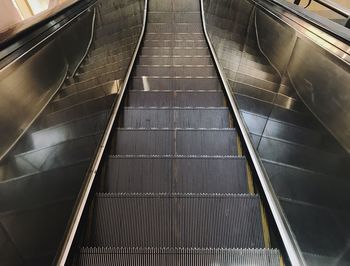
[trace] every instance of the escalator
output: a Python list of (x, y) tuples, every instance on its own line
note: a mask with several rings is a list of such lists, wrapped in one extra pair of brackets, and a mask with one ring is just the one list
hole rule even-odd
[(242, 264), (263, 265), (281, 265), (280, 252), (270, 247), (270, 238), (265, 214), (259, 197), (255, 191), (247, 160), (243, 154), (235, 123), (203, 33), (199, 0), (187, 1), (149, 1), (146, 31), (116, 124), (112, 131), (108, 153), (103, 160), (94, 195), (90, 203), (85, 229), (73, 261), (75, 265), (210, 265)]
[[(349, 157), (341, 143), (309, 107), (295, 86), (293, 72), (283, 72), (278, 64), (281, 55), (296, 54), (290, 42), (283, 42), (283, 49), (270, 43), (270, 28), (281, 27), (263, 11), (265, 1), (233, 0), (222, 1), (206, 0), (99, 0), (86, 11), (93, 13), (91, 45), (79, 68), (66, 78), (63, 85), (0, 164), (0, 210), (0, 238), (4, 244), (0, 255), (1, 265), (175, 265), (348, 265), (350, 235), (347, 228), (349, 199), (345, 197), (348, 189)], [(278, 44), (285, 36), (281, 34), (274, 41)], [(330, 193), (330, 185), (339, 193)]]

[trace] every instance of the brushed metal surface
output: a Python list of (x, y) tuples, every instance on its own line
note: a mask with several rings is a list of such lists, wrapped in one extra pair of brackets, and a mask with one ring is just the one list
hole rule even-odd
[[(299, 246), (308, 265), (326, 265), (330, 262), (336, 265), (347, 264), (347, 242), (350, 238), (345, 225), (349, 220), (349, 207), (347, 203), (347, 193), (342, 189), (349, 184), (349, 177), (348, 133), (349, 109), (347, 91), (349, 72), (348, 47), (346, 43), (327, 34), (291, 12), (266, 1), (245, 1), (247, 6), (241, 5), (234, 11), (226, 11), (232, 5), (236, 5), (238, 1), (203, 1), (208, 34), (218, 60), (223, 68), (225, 78), (247, 127), (250, 132), (253, 145), (263, 162), (265, 171), (281, 203), (284, 216), (288, 221), (290, 228), (295, 234), (290, 236), (296, 241), (297, 253), (292, 262), (298, 265), (304, 262), (298, 247)], [(239, 13), (251, 14), (249, 22), (239, 19)], [(223, 23), (223, 17), (230, 22)], [(322, 233), (324, 229), (330, 231)]]
[[(254, 189), (250, 181), (245, 157), (231, 154), (241, 154), (238, 138), (233, 128), (234, 120), (225, 100), (221, 85), (210, 59), (209, 49), (202, 44), (198, 45), (203, 38), (202, 26), (200, 22), (200, 2), (196, 0), (164, 1), (150, 0), (149, 10), (152, 18), (144, 37), (145, 46), (141, 50), (140, 59), (137, 64), (125, 98), (108, 145), (110, 156), (105, 156), (96, 174), (98, 178), (92, 192), (99, 191), (103, 192), (91, 196), (90, 206), (86, 207), (75, 247), (71, 252), (76, 254), (80, 246), (86, 244), (97, 248), (107, 245), (117, 248), (138, 246), (171, 247), (269, 247), (267, 236), (268, 232), (264, 231), (260, 199), (258, 195), (250, 194)], [(245, 193), (240, 195), (216, 193)], [(126, 258), (132, 258), (132, 254), (127, 254)]]
[[(5, 159), (0, 162), (0, 203), (1, 242), (8, 242), (5, 248), (0, 250), (1, 265), (48, 265), (55, 264), (55, 258), (61, 247), (63, 238), (75, 211), (76, 201), (89, 169), (109, 119), (112, 107), (120, 92), (127, 69), (141, 31), (143, 12), (143, 1), (126, 0), (115, 6), (115, 1), (99, 1), (96, 10), (96, 17), (92, 10), (79, 15), (60, 32), (52, 35), (51, 39), (42, 42), (41, 46), (36, 46), (32, 53), (28, 53), (1, 71), (0, 75), (8, 74), (0, 83), (4, 92), (14, 93), (0, 101), (8, 100), (7, 105), (0, 105), (15, 111), (23, 116), (36, 112), (35, 118)], [(3, 117), (9, 119), (11, 111), (2, 109)], [(125, 25), (130, 25), (135, 29), (125, 32)], [(11, 131), (3, 131), (2, 136), (12, 136)], [(13, 123), (21, 121), (16, 117), (12, 117)], [(20, 102), (15, 109), (17, 95)], [(93, 34), (92, 29), (98, 30), (98, 34)], [(70, 77), (61, 85), (67, 76)], [(123, 27), (119, 21), (124, 21)], [(87, 59), (82, 61), (87, 53)]]
[(350, 96), (348, 90), (350, 82), (350, 64), (342, 61), (338, 59), (333, 55), (316, 46), (312, 43), (306, 40), (298, 39), (288, 67), (288, 73), (294, 87), (306, 105), (317, 117), (322, 123), (337, 139), (348, 152), (350, 152)]
[[(0, 70), (0, 93), (1, 97), (0, 104), (0, 133), (2, 137), (0, 144), (0, 158), (3, 158), (30, 126), (34, 120), (47, 104), (61, 86), (67, 74), (74, 71), (84, 55), (89, 45), (89, 41), (91, 37), (92, 22), (95, 14), (87, 11), (81, 16), (79, 20), (72, 23), (65, 31), (61, 32), (53, 39), (47, 43), (36, 48), (35, 50), (16, 61), (9, 66)], [(82, 33), (79, 36), (79, 41), (75, 40), (77, 31)]]

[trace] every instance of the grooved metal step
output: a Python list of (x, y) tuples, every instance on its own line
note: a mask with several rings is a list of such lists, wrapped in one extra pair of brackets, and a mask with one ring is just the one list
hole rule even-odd
[(202, 155), (237, 155), (237, 135), (235, 129), (203, 129), (199, 130), (193, 129), (132, 129), (125, 129), (119, 128), (115, 133), (115, 139), (113, 153), (119, 155)]
[(152, 107), (156, 106), (161, 107), (188, 107), (192, 106), (213, 107), (224, 107), (228, 106), (225, 96), (223, 92), (217, 91), (207, 91), (205, 90), (201, 91), (197, 90), (191, 91), (167, 91), (163, 90), (159, 91), (129, 91), (126, 97), (125, 102), (125, 106), (136, 107)]
[(140, 56), (138, 59), (138, 64), (143, 65), (159, 65), (157, 66), (166, 65), (214, 65), (210, 56), (157, 56)]
[(202, 24), (197, 22), (195, 23), (149, 23), (147, 26), (146, 31), (146, 35), (149, 31), (149, 33), (170, 33), (174, 32), (181, 33), (202, 33)]
[(140, 55), (146, 55), (151, 56), (155, 55), (172, 56), (205, 56), (210, 55), (209, 49), (206, 47), (198, 47), (194, 48), (190, 47), (143, 47), (140, 52)]
[(144, 42), (143, 47), (190, 47), (194, 48), (199, 47), (207, 47), (207, 44), (205, 40), (195, 40), (191, 39), (185, 40), (158, 40), (146, 39)]
[(105, 177), (101, 191), (110, 192), (138, 192), (143, 193), (156, 192), (206, 193), (248, 193), (248, 181), (246, 163), (245, 157), (229, 156), (110, 156), (107, 161)]
[(147, 91), (152, 90), (163, 90), (161, 89), (168, 90), (218, 90), (222, 91), (221, 84), (217, 76), (207, 77), (202, 77), (180, 78), (158, 77), (134, 77), (130, 81), (129, 85), (130, 89), (143, 90)]
[(162, 77), (160, 76), (173, 77), (190, 77), (203, 76), (201, 77), (208, 76), (212, 76), (216, 75), (216, 68), (212, 65), (201, 66), (199, 65), (194, 65), (172, 66), (165, 66), (141, 65), (137, 65), (134, 71), (136, 76), (157, 76)]
[(203, 34), (204, 33), (147, 33), (145, 36), (145, 40), (184, 40), (182, 41), (191, 40), (201, 40), (205, 41), (206, 40)]
[(150, 1), (149, 6), (149, 11), (157, 11), (178, 12), (200, 11), (200, 5), (199, 1), (195, 1), (177, 0), (175, 5), (172, 0), (164, 0), (162, 1)]
[(148, 15), (148, 19), (149, 23), (173, 23), (171, 22), (180, 23), (196, 23), (201, 22), (201, 15), (199, 11), (194, 11), (192, 12), (170, 12), (172, 13), (166, 12), (149, 12)]
[(240, 266), (244, 265), (267, 266), (280, 266), (280, 254), (278, 250), (256, 249), (211, 249), (181, 248), (81, 248), (77, 266), (108, 266), (110, 265), (125, 266), (133, 265), (138, 266), (209, 266)]
[(156, 108), (129, 107), (125, 107), (118, 119), (118, 126), (128, 128), (228, 128), (232, 127), (230, 120), (230, 113), (228, 108), (217, 108), (219, 107), (211, 108), (207, 107), (203, 108), (196, 107), (182, 108), (168, 108), (166, 107), (162, 108), (154, 107)]
[(93, 221), (91, 227), (91, 238), (86, 244), (90, 246), (151, 247), (181, 247), (216, 248), (220, 247), (227, 248), (264, 248), (262, 229), (259, 197), (254, 195), (212, 194), (202, 194), (198, 195), (192, 194), (97, 194), (95, 198)]

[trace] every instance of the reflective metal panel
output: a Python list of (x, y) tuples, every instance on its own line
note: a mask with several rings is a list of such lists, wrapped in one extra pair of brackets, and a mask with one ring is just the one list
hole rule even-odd
[[(0, 118), (0, 132), (1, 136), (0, 149), (0, 158), (3, 158), (9, 150), (15, 144), (19, 138), (27, 129), (46, 104), (61, 86), (67, 74), (68, 70), (75, 69), (82, 58), (88, 46), (91, 35), (91, 25), (93, 17), (93, 12), (86, 12), (80, 19), (68, 27), (67, 31), (59, 33), (57, 37), (47, 43), (44, 41), (33, 50), (13, 62), (9, 65), (0, 70), (0, 109), (1, 113)], [(72, 41), (74, 35), (73, 32), (82, 32), (79, 36), (79, 41)], [(90, 24), (90, 28), (85, 26)]]
[(257, 38), (259, 45), (259, 47), (264, 54), (270, 61), (272, 65), (276, 68), (281, 75), (283, 75), (286, 69), (288, 63), (296, 41), (296, 32), (291, 28), (284, 23), (270, 16), (261, 10), (257, 8), (255, 18), (255, 23)]
[(350, 152), (350, 94), (349, 90), (350, 78), (350, 65), (342, 61), (307, 41), (302, 39), (298, 39), (291, 61), (288, 67), (288, 72), (292, 82), (298, 93), (305, 103), (327, 128), (333, 133), (340, 143)]
[[(45, 42), (32, 53), (22, 57), (22, 64), (11, 64), (7, 69), (20, 75), (12, 79), (20, 85), (15, 89), (22, 89), (20, 96), (24, 96), (23, 88), (29, 89), (38, 87), (35, 96), (42, 98), (48, 87), (41, 87), (44, 81), (49, 84), (48, 77), (60, 77), (59, 81), (65, 80), (62, 86), (48, 91), (49, 97), (41, 101), (41, 109), (49, 98), (53, 97), (4, 159), (0, 163), (0, 243), (7, 243), (0, 251), (0, 265), (49, 265), (53, 264), (73, 212), (79, 192), (85, 181), (86, 175), (107, 124), (113, 104), (117, 99), (142, 27), (144, 0), (110, 0), (97, 2), (96, 11), (96, 22), (93, 26), (93, 11), (82, 14), (61, 32), (54, 34), (51, 42)], [(52, 47), (56, 48), (47, 52), (52, 57), (35, 57)], [(28, 108), (37, 103), (36, 98), (22, 105)], [(36, 63), (28, 66), (24, 63), (34, 57)], [(87, 50), (92, 32), (92, 25), (94, 29), (92, 42), (89, 50)], [(23, 107), (18, 107), (18, 113), (23, 115)], [(87, 56), (80, 66), (81, 59), (87, 51)], [(11, 133), (5, 131), (5, 137), (12, 137)], [(22, 68), (29, 71), (16, 72)], [(66, 80), (66, 73), (70, 74)]]
[[(269, 7), (269, 2), (256, 1), (247, 1), (254, 9), (249, 25), (245, 23), (244, 30), (235, 38), (228, 38), (235, 34), (237, 28), (242, 26), (236, 15), (248, 11), (239, 9), (225, 14), (225, 6), (235, 5), (236, 1), (213, 1), (207, 0), (205, 4), (209, 35), (218, 58), (255, 146), (306, 261), (308, 265), (349, 265), (348, 244), (350, 237), (347, 227), (349, 221), (350, 211), (346, 189), (350, 186), (349, 156), (344, 147), (348, 146), (349, 109), (347, 88), (349, 73), (347, 45), (308, 24), (282, 8)], [(231, 26), (227, 28), (219, 23), (222, 16), (231, 21)], [(213, 5), (218, 8), (210, 9)]]

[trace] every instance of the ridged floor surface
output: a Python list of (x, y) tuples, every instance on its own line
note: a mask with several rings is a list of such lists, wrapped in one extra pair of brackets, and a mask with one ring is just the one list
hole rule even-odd
[(105, 158), (99, 186), (90, 209), (91, 215), (82, 245), (92, 248), (82, 248), (76, 258), (77, 265), (214, 265), (280, 265), (280, 256), (277, 250), (269, 249), (269, 235), (262, 210), (259, 196), (255, 194), (247, 169), (247, 160), (242, 154), (232, 115), (216, 72), (202, 29), (199, 0), (184, 1), (150, 0), (146, 32), (110, 144), (110, 154)]

